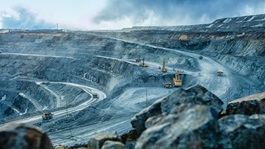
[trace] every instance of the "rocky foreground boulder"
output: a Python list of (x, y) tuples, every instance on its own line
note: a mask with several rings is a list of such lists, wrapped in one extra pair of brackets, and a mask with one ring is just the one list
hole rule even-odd
[[(265, 93), (250, 96), (230, 103), (225, 111), (232, 115), (224, 116), (218, 120), (222, 107), (222, 102), (215, 96), (200, 86), (196, 86), (188, 90), (177, 90), (167, 97), (158, 101), (150, 107), (138, 113), (132, 120), (133, 127), (137, 129), (143, 125), (145, 129), (137, 140), (135, 148), (140, 149), (150, 148), (157, 149), (157, 148), (170, 149), (178, 148), (182, 149), (191, 148), (200, 149), (205, 148), (240, 149), (244, 148), (253, 149), (262, 149), (265, 145), (265, 114), (258, 114), (260, 113), (264, 113), (265, 110), (263, 101)], [(156, 113), (152, 111), (156, 108)], [(243, 113), (240, 115), (236, 113)]]
[(215, 95), (203, 87), (199, 85), (197, 85), (193, 87), (186, 90), (182, 89), (177, 90), (167, 97), (161, 101), (161, 109), (162, 113), (164, 112), (169, 113), (173, 111), (173, 112), (180, 111), (183, 109), (187, 108), (185, 107), (190, 107), (196, 105), (204, 105), (212, 107), (212, 108), (216, 109), (217, 112), (220, 112), (223, 108), (222, 109), (223, 102)]
[(125, 145), (118, 141), (105, 141), (102, 147), (102, 149), (126, 149)]
[[(91, 149), (101, 149), (105, 142), (108, 141), (113, 141), (111, 142), (116, 141), (121, 142), (121, 140), (119, 136), (115, 133), (108, 133), (104, 134), (99, 134), (91, 138), (88, 142), (88, 148)], [(112, 145), (113, 146), (117, 146), (117, 143), (114, 143), (114, 144), (110, 142), (106, 144), (105, 143), (105, 148), (107, 149), (108, 147)]]
[(18, 149), (22, 148), (25, 149), (52, 149), (53, 147), (49, 138), (46, 133), (44, 133), (40, 130), (34, 127), (30, 127), (22, 124), (13, 124), (8, 126), (7, 126), (0, 129), (0, 148), (3, 149), (7, 149), (11, 148)]
[(152, 125), (146, 130), (142, 134), (138, 140), (135, 148), (138, 149), (149, 148), (147, 149), (166, 148), (184, 148), (182, 149), (191, 148), (218, 148), (217, 136), (218, 138), (218, 124), (217, 115), (218, 115), (216, 110), (210, 107), (200, 105), (196, 105), (192, 107), (183, 111), (180, 115), (174, 114), (169, 114), (165, 116), (162, 116), (154, 118), (149, 118), (147, 122), (154, 121)]
[(237, 99), (229, 103), (226, 110), (226, 114), (230, 115), (231, 114), (242, 114), (246, 115), (259, 114), (265, 114), (265, 91), (264, 93), (256, 94), (248, 96), (243, 98)]
[(219, 120), (219, 129), (220, 134), (219, 143), (219, 148), (223, 148), (227, 149), (231, 148), (236, 149), (264, 149), (265, 145), (265, 115), (255, 115), (251, 116), (243, 115), (229, 115)]
[(214, 149), (218, 148), (223, 149), (246, 149), (264, 149), (265, 143), (265, 114), (258, 114), (250, 116), (246, 115), (233, 115), (225, 116), (218, 120), (217, 112), (213, 108), (205, 106), (200, 105), (196, 105), (188, 108), (180, 113), (176, 114), (172, 113), (168, 114), (164, 114), (159, 116), (155, 116), (148, 118), (145, 124), (147, 128), (141, 135), (137, 140), (135, 148), (138, 149), (146, 149), (144, 148), (153, 149), (161, 148), (166, 149), (176, 149), (174, 148), (183, 149), (189, 148), (196, 149), (200, 149), (205, 148)]
[(131, 123), (132, 127), (136, 129), (137, 133), (140, 134), (146, 129), (145, 125), (145, 121), (150, 117), (161, 114), (162, 113), (161, 110), (161, 100), (159, 100), (157, 101), (150, 106), (146, 108), (137, 114), (132, 118)]
[(195, 105), (204, 105), (209, 106), (215, 109), (218, 113), (222, 111), (222, 108), (223, 102), (216, 96), (203, 87), (199, 85), (198, 85), (186, 90), (182, 89), (179, 89), (163, 99), (157, 101), (153, 104), (137, 114), (133, 117), (131, 121), (132, 127), (136, 129), (139, 134), (140, 134), (146, 129), (145, 125), (145, 121), (150, 117), (162, 114), (163, 113), (178, 113), (187, 108), (187, 107), (191, 107)]

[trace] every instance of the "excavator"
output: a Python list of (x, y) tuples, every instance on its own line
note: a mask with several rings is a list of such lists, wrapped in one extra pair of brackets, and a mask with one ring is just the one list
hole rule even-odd
[(143, 63), (139, 64), (139, 66), (144, 67), (149, 67), (149, 65), (145, 63), (144, 62), (144, 58), (142, 59)]
[(161, 70), (163, 72), (167, 72), (167, 68), (165, 68), (165, 58), (163, 58), (162, 65), (163, 63)]
[(180, 77), (178, 69), (175, 74), (175, 78), (173, 78), (173, 82), (175, 87), (179, 87), (182, 86), (182, 79), (181, 81)]

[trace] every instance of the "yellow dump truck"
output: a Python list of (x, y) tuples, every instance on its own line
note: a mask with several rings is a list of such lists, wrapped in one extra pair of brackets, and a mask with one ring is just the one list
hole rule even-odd
[(176, 71), (175, 76), (175, 78), (173, 78), (173, 82), (175, 87), (179, 87), (182, 86), (182, 79), (181, 81), (179, 73), (180, 72)]

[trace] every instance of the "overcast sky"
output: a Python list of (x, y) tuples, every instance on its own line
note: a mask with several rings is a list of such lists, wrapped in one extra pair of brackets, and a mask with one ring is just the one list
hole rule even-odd
[(219, 18), (260, 14), (265, 14), (265, 0), (0, 0), (0, 28), (31, 29), (57, 29), (57, 23), (59, 28), (70, 29), (83, 29), (87, 30), (100, 29), (119, 29), (134, 26), (145, 26), (150, 25), (154, 26), (165, 25), (184, 25), (209, 23)]

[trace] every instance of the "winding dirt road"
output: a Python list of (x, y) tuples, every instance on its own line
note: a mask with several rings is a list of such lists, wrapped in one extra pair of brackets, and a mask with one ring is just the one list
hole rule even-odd
[[(56, 118), (60, 117), (65, 116), (70, 113), (80, 111), (92, 104), (93, 102), (97, 102), (106, 98), (106, 94), (103, 92), (97, 89), (91, 87), (78, 84), (65, 82), (50, 82), (48, 83), (57, 84), (63, 84), (72, 86), (77, 87), (83, 90), (90, 95), (90, 99), (89, 99), (81, 104), (77, 105), (78, 106), (68, 108), (67, 111), (68, 111), (67, 113), (65, 109), (54, 111), (53, 114), (54, 118)], [(0, 128), (10, 124), (13, 123), (23, 123), (32, 124), (41, 121), (41, 115), (36, 115), (38, 116), (33, 116), (31, 117), (18, 120), (16, 120), (0, 125)], [(93, 94), (97, 94), (97, 98), (93, 98)], [(39, 83), (40, 83), (40, 81), (36, 82)]]

